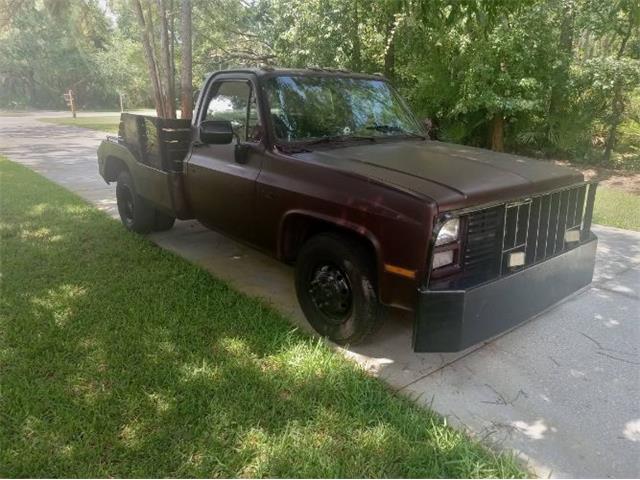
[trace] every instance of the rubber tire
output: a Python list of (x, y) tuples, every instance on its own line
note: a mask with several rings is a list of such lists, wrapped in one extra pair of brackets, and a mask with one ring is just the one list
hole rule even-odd
[[(311, 326), (321, 335), (340, 345), (354, 345), (364, 341), (378, 330), (381, 324), (383, 309), (378, 300), (374, 284), (374, 263), (361, 243), (347, 236), (333, 233), (315, 235), (302, 247), (297, 259), (295, 273), (296, 291), (299, 303)], [(333, 263), (345, 273), (351, 286), (353, 296), (351, 313), (345, 322), (338, 325), (327, 322), (325, 316), (315, 305), (308, 291), (309, 279), (318, 265), (326, 261)]]
[[(116, 194), (118, 209), (122, 223), (129, 230), (138, 233), (148, 233), (152, 231), (155, 222), (156, 212), (145, 200), (136, 193), (132, 178), (128, 170), (123, 170), (118, 174), (117, 181)], [(125, 209), (124, 202), (126, 202), (125, 193), (125, 189), (129, 191), (133, 202), (132, 217), (128, 217)]]
[(170, 230), (173, 226), (175, 222), (175, 217), (171, 216), (160, 211), (156, 209), (155, 214), (154, 224), (153, 231), (163, 231)]

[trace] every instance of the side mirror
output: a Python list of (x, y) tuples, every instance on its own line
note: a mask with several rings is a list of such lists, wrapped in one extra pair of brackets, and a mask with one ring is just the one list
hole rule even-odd
[(220, 120), (207, 120), (209, 121), (204, 121), (200, 124), (199, 133), (201, 142), (207, 144), (228, 144), (232, 142), (234, 133), (233, 134), (233, 129), (230, 121)]

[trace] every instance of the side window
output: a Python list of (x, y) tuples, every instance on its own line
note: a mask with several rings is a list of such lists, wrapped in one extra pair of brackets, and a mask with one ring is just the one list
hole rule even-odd
[(247, 141), (252, 142), (260, 142), (263, 137), (263, 129), (259, 118), (257, 102), (255, 93), (252, 89), (250, 98), (248, 120), (247, 137)]
[(251, 84), (245, 81), (224, 81), (218, 85), (208, 103), (204, 120), (227, 120), (231, 122), (234, 129), (242, 141), (259, 141), (261, 137), (262, 128), (261, 128), (255, 99), (255, 95), (252, 90)]

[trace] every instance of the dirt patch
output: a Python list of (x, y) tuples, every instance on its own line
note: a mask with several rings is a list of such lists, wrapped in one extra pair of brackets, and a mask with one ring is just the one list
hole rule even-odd
[(610, 188), (621, 190), (635, 194), (640, 196), (640, 172), (616, 170), (591, 166), (582, 166), (563, 161), (555, 160), (555, 164), (571, 167), (581, 171), (587, 180), (596, 180), (600, 182), (600, 185)]

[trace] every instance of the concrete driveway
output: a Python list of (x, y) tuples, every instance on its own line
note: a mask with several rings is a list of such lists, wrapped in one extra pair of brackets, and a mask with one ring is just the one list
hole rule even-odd
[[(489, 342), (455, 354), (416, 354), (411, 351), (411, 318), (389, 318), (381, 332), (369, 344), (342, 351), (394, 388), (446, 416), (449, 422), (496, 446), (513, 449), (528, 460), (533, 471), (542, 477), (640, 477), (640, 233), (595, 225), (594, 230), (600, 239), (594, 283), (588, 288), (522, 326)], [(104, 183), (97, 173), (96, 147), (105, 134), (73, 127), (54, 126), (37, 122), (35, 114), (16, 117), (0, 116), (0, 152), (75, 192), (115, 217), (115, 188)], [(176, 223), (174, 230), (149, 236), (154, 242), (198, 264), (247, 294), (263, 297), (304, 329), (309, 329), (295, 300), (291, 268), (190, 221)]]

